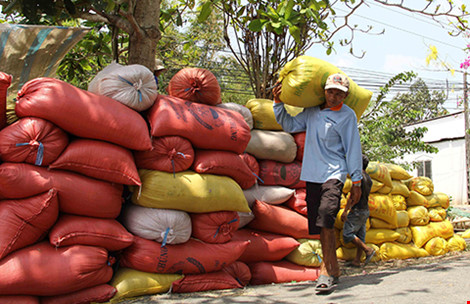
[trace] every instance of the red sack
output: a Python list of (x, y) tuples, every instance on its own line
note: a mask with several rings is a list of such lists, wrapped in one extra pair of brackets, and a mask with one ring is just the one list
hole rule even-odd
[(172, 287), (171, 291), (174, 293), (188, 293), (204, 291), (229, 289), (242, 288), (244, 287), (234, 278), (229, 274), (221, 270), (214, 272), (199, 274), (187, 274), (182, 278), (172, 283)]
[(0, 294), (0, 303), (5, 304), (40, 304), (39, 298), (34, 296), (21, 295), (1, 296)]
[(249, 283), (251, 279), (251, 272), (247, 264), (244, 263), (240, 261), (236, 261), (232, 263), (223, 268), (222, 271), (223, 271), (229, 274), (234, 278), (243, 286), (247, 286)]
[(41, 304), (80, 304), (97, 303), (105, 302), (112, 298), (116, 294), (117, 290), (113, 286), (106, 284), (99, 285), (62, 295), (53, 296), (45, 297), (41, 297)]
[(68, 144), (68, 135), (61, 129), (49, 122), (40, 118), (30, 117), (19, 119), (19, 120), (0, 131), (0, 159), (6, 162), (22, 162), (32, 164), (39, 166), (47, 166), (59, 156)]
[(94, 178), (120, 184), (141, 186), (141, 182), (134, 160), (132, 152), (121, 146), (102, 141), (86, 139), (76, 139), (69, 144), (65, 150), (49, 167), (52, 169), (60, 169), (72, 171)]
[(12, 76), (3, 72), (0, 72), (0, 130), (4, 128), (7, 124), (6, 112), (7, 98), (7, 90), (10, 85), (11, 85)]
[(221, 103), (221, 90), (218, 82), (215, 76), (208, 70), (200, 68), (183, 68), (172, 77), (168, 85), (168, 91), (169, 95), (194, 102), (211, 105), (216, 105)]
[(294, 134), (294, 139), (297, 146), (297, 149), (296, 160), (301, 161), (303, 160), (304, 149), (306, 132), (302, 132)]
[(58, 79), (44, 77), (31, 80), (24, 85), (19, 92), (15, 108), (16, 116), (21, 117), (31, 116), (43, 118), (50, 121), (66, 131), (80, 137), (109, 141), (127, 148), (137, 150), (148, 150), (152, 147), (146, 122), (139, 113), (121, 103), (103, 95), (98, 95), (81, 89)]
[(284, 163), (271, 160), (259, 160), (260, 173), (259, 176), (262, 181), (263, 181), (263, 185), (275, 185), (284, 186), (293, 189), (306, 187), (305, 181), (301, 181), (300, 178), (302, 164), (298, 160), (291, 163)]
[(240, 113), (218, 107), (195, 103), (175, 97), (159, 94), (155, 103), (150, 109), (148, 113), (148, 118), (151, 128), (151, 135), (156, 137), (174, 135), (184, 137), (191, 141), (193, 147), (204, 149), (221, 150), (232, 151), (238, 153), (242, 153), (245, 149), (251, 137), (250, 129)]
[(248, 166), (253, 174), (257, 177), (259, 176), (259, 165), (257, 159), (252, 155), (246, 152), (243, 153), (239, 155), (241, 156), (241, 157)]
[(134, 243), (123, 251), (120, 262), (121, 266), (152, 273), (163, 273), (194, 274), (212, 272), (220, 270), (225, 266), (237, 260), (246, 248), (249, 242), (229, 242), (222, 244), (209, 244), (195, 239), (191, 239), (185, 243), (181, 244), (163, 246), (157, 242), (148, 240), (135, 236)]
[(238, 212), (234, 211), (216, 211), (218, 212), (200, 213), (194, 213), (190, 214), (192, 226), (192, 236), (207, 243), (225, 243), (231, 240), (234, 232), (238, 229), (240, 221), (239, 220)]
[(164, 136), (162, 137), (157, 137), (152, 139), (152, 150), (148, 151), (135, 151), (134, 154), (135, 161), (137, 168), (162, 171), (171, 173), (176, 172), (181, 172), (189, 169), (193, 162), (194, 158), (194, 151), (190, 141), (180, 136)]
[(113, 272), (108, 260), (108, 254), (105, 249), (98, 247), (76, 245), (67, 247), (57, 248), (52, 246), (47, 242), (40, 242), (12, 253), (0, 261), (0, 295), (15, 295), (20, 294), (27, 295), (50, 296), (64, 294), (105, 283), (111, 280)]
[(299, 189), (295, 189), (294, 195), (287, 201), (284, 204), (293, 210), (294, 210), (303, 215), (307, 216), (307, 212), (306, 193), (306, 188), (297, 188)]
[(241, 241), (251, 241), (244, 253), (240, 256), (239, 261), (247, 263), (262, 261), (277, 261), (282, 259), (299, 246), (300, 244), (297, 240), (289, 236), (254, 230), (246, 227), (235, 232), (232, 240)]
[(308, 218), (286, 207), (269, 204), (256, 200), (252, 207), (252, 211), (255, 217), (248, 225), (250, 228), (273, 233), (291, 236), (296, 239), (300, 239), (304, 238), (309, 239), (319, 239), (319, 235), (310, 235), (308, 229)]
[(54, 224), (57, 219), (59, 211), (57, 196), (57, 192), (54, 188), (49, 191), (36, 196), (23, 199), (13, 200), (8, 200), (0, 201), (0, 217), (2, 220), (0, 226), (0, 260), (12, 252), (38, 242), (46, 236), (48, 231)]
[(320, 272), (320, 267), (309, 267), (297, 265), (288, 261), (284, 260), (277, 262), (260, 262), (249, 264), (250, 269), (252, 274), (251, 285), (256, 285), (286, 283), (294, 281), (298, 282), (307, 281), (316, 281)]
[(256, 182), (256, 177), (252, 173), (250, 169), (243, 159), (236, 153), (228, 151), (212, 150), (201, 150), (199, 149), (195, 151), (195, 158), (192, 167), (195, 172), (200, 173), (219, 175), (230, 177), (238, 183), (242, 189), (247, 189), (252, 187)]
[(49, 232), (49, 240), (50, 244), (56, 247), (61, 247), (73, 245), (85, 245), (102, 247), (110, 251), (117, 251), (125, 248), (131, 245), (135, 237), (130, 233), (115, 219), (103, 219), (63, 214)]
[(71, 214), (103, 218), (115, 218), (119, 215), (122, 204), (122, 198), (123, 186), (86, 177), (75, 173), (59, 170), (49, 170), (45, 168), (22, 163), (4, 163), (0, 165), (0, 199), (13, 199), (33, 196), (53, 188), (58, 191), (59, 207), (60, 211)]

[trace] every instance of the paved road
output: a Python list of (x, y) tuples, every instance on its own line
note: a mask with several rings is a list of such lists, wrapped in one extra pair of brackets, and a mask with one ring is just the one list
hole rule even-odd
[(208, 304), (231, 303), (229, 304), (248, 303), (292, 304), (303, 303), (341, 304), (345, 303), (352, 304), (357, 303), (392, 304), (441, 303), (470, 304), (470, 251), (439, 257), (435, 257), (386, 262), (368, 266), (362, 270), (358, 270), (342, 267), (343, 273), (339, 284), (334, 292), (324, 295), (316, 295), (313, 282), (308, 282), (254, 286), (249, 286), (244, 289), (183, 294), (163, 294), (143, 297), (125, 301), (120, 303), (163, 303), (174, 304), (179, 303)]

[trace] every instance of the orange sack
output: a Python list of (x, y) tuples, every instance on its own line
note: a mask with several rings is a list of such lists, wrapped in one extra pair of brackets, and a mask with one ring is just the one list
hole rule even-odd
[(184, 137), (191, 141), (192, 145), (197, 148), (206, 149), (232, 151), (238, 153), (243, 153), (251, 137), (250, 128), (240, 113), (214, 106), (206, 105), (184, 100), (180, 98), (159, 94), (155, 103), (150, 109), (148, 113), (148, 119), (150, 124), (152, 137), (175, 135)]
[(133, 155), (131, 151), (121, 146), (103, 141), (87, 139), (74, 139), (66, 148), (63, 152), (48, 168), (67, 170), (79, 173), (83, 175), (105, 181), (128, 185), (134, 185), (141, 186), (140, 178), (135, 164)]
[(287, 201), (286, 201), (284, 205), (294, 210), (303, 215), (307, 216), (307, 212), (306, 193), (306, 188), (297, 188), (299, 189), (295, 189), (294, 195)]
[(294, 134), (294, 139), (297, 146), (297, 149), (296, 160), (301, 161), (303, 160), (304, 148), (305, 142), (306, 132), (302, 132)]
[(288, 283), (294, 281), (298, 282), (307, 281), (316, 281), (319, 275), (319, 268), (301, 266), (285, 260), (277, 262), (261, 262), (250, 264), (249, 265), (252, 275), (251, 285), (259, 285), (275, 283), (275, 284), (282, 283)]
[(60, 248), (56, 248), (52, 246), (47, 242), (40, 242), (12, 253), (0, 261), (0, 295), (27, 295), (50, 296), (68, 293), (105, 283), (111, 280), (113, 272), (111, 267), (108, 262), (108, 253), (105, 249), (98, 247), (76, 245)]
[(199, 68), (183, 68), (173, 76), (168, 85), (168, 91), (169, 95), (194, 102), (210, 105), (216, 105), (221, 103), (221, 90), (217, 80), (213, 73), (205, 69)]
[(0, 226), (0, 260), (12, 252), (38, 242), (44, 238), (57, 219), (59, 213), (59, 209), (56, 190), (53, 189), (40, 195), (22, 199), (0, 201), (0, 217), (2, 220)]
[(4, 163), (0, 165), (0, 199), (15, 199), (33, 196), (53, 188), (58, 191), (59, 204), (59, 208), (61, 212), (72, 214), (103, 218), (115, 218), (119, 215), (122, 204), (122, 199), (123, 185), (111, 183), (94, 179), (75, 173), (59, 170), (49, 170), (45, 168), (23, 163)]
[(4, 296), (0, 295), (0, 303), (5, 304), (40, 304), (40, 302), (39, 298), (35, 296), (17, 295)]
[(117, 290), (113, 286), (106, 284), (99, 285), (62, 295), (53, 296), (45, 297), (41, 297), (41, 304), (70, 304), (99, 303), (105, 302), (110, 299), (116, 294)]
[(198, 213), (194, 213), (190, 214), (192, 226), (192, 236), (207, 243), (225, 243), (231, 240), (234, 232), (238, 229), (240, 222), (238, 212), (234, 211), (216, 211), (218, 212)]
[(15, 111), (18, 117), (34, 116), (49, 120), (66, 131), (79, 137), (108, 141), (133, 150), (148, 150), (152, 147), (146, 122), (138, 113), (125, 105), (108, 97), (89, 92), (57, 79), (44, 77), (31, 80), (26, 83), (18, 93)]
[(5, 162), (22, 162), (32, 164), (39, 166), (46, 166), (57, 159), (57, 158), (67, 146), (69, 141), (67, 133), (49, 121), (40, 118), (32, 117), (22, 118), (0, 131), (0, 159)]
[(85, 245), (102, 247), (110, 251), (115, 251), (123, 249), (131, 245), (135, 237), (129, 232), (115, 219), (104, 219), (64, 214), (62, 214), (57, 222), (52, 228), (49, 233), (49, 240), (50, 244), (56, 247), (61, 247), (73, 245)]
[(152, 273), (196, 274), (201, 273), (212, 272), (220, 270), (225, 266), (236, 261), (248, 245), (248, 241), (242, 242), (231, 241), (223, 244), (208, 244), (196, 239), (191, 239), (182, 244), (170, 245), (162, 246), (162, 244), (157, 242), (148, 240), (135, 236), (134, 243), (123, 251), (120, 262), (121, 266)]
[(138, 169), (144, 169), (162, 171), (171, 173), (181, 172), (189, 169), (193, 162), (194, 158), (194, 150), (190, 141), (180, 136), (165, 136), (161, 137), (156, 137), (152, 139), (152, 149), (149, 151), (134, 151), (135, 163)]
[(7, 100), (6, 102), (8, 88), (11, 84), (12, 76), (3, 72), (0, 72), (0, 130), (4, 128), (7, 124), (6, 112), (6, 108)]
[(219, 269), (219, 271), (207, 273), (199, 274), (190, 274), (186, 275), (182, 278), (172, 283), (172, 293), (187, 293), (204, 291), (243, 288), (243, 286), (234, 278), (229, 274)]
[(307, 187), (305, 181), (301, 181), (300, 178), (302, 164), (298, 160), (290, 163), (284, 163), (272, 160), (263, 159), (259, 161), (260, 173), (260, 177), (263, 182), (263, 184), (267, 186), (272, 185), (284, 186), (292, 189), (303, 188)]

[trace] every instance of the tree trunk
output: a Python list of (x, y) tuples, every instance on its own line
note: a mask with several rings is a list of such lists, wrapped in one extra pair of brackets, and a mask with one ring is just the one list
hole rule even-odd
[(136, 3), (133, 16), (139, 28), (137, 30), (135, 27), (133, 32), (129, 34), (129, 51), (128, 64), (141, 64), (153, 71), (155, 65), (156, 49), (157, 43), (161, 37), (161, 34), (159, 29), (160, 7), (160, 0), (138, 0)]

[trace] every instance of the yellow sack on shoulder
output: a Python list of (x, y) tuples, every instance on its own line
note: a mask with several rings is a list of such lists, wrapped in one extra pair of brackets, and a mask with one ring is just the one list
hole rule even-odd
[[(250, 99), (245, 105), (250, 111), (252, 115), (253, 119), (253, 126), (255, 129), (270, 130), (278, 131), (279, 130), (283, 130), (280, 124), (276, 121), (273, 109), (273, 101), (268, 99)], [(303, 111), (303, 108), (295, 107), (284, 103), (284, 106), (289, 114), (295, 116)]]
[[(283, 102), (290, 105), (300, 107), (307, 107), (318, 106), (325, 102), (324, 86), (329, 75), (337, 73), (345, 74), (338, 68), (332, 64), (314, 57), (304, 55), (289, 61), (279, 73), (279, 79), (282, 83), (282, 89), (280, 97)], [(372, 92), (359, 86), (349, 78), (350, 84), (349, 93), (344, 103), (353, 109), (356, 114), (358, 121), (366, 108), (372, 96)]]

